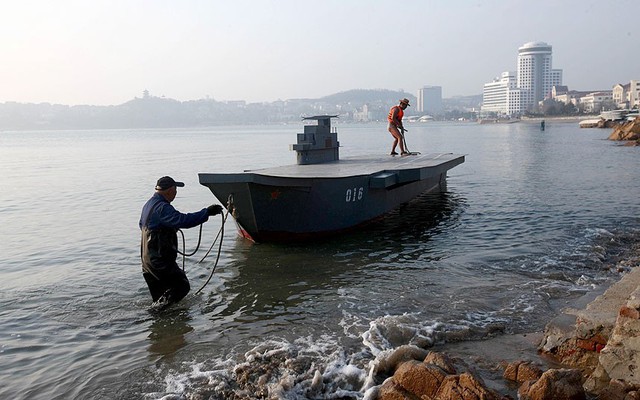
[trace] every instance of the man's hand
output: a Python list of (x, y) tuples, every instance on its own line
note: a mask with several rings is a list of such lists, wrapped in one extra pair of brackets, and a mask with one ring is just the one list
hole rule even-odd
[(217, 204), (213, 205), (210, 205), (207, 209), (208, 215), (211, 216), (217, 215), (221, 213), (223, 208), (222, 207), (221, 205)]

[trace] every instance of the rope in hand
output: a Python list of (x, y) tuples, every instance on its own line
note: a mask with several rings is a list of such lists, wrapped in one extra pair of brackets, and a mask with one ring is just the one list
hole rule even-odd
[[(198, 264), (203, 262), (210, 253), (219, 237), (220, 238), (217, 257), (211, 272), (207, 280), (194, 294), (195, 296), (202, 291), (210, 281), (214, 273), (219, 261), (221, 253), (221, 249), (224, 235), (224, 226), (230, 212), (233, 208), (233, 199), (232, 195), (229, 195), (227, 206), (227, 211), (223, 215), (221, 212), (222, 221), (220, 229), (212, 244), (204, 256), (198, 262)], [(185, 246), (185, 236), (181, 229), (178, 230), (182, 237), (183, 252), (178, 251), (183, 257), (183, 272), (185, 269), (185, 259), (195, 254), (200, 247), (202, 234), (202, 224), (200, 224), (198, 242), (195, 249), (190, 253), (186, 255)]]

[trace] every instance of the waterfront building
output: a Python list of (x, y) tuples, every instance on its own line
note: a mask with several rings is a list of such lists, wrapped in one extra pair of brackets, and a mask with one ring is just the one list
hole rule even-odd
[(523, 92), (522, 104), (523, 110), (530, 108), (546, 98), (551, 97), (551, 90), (554, 85), (562, 85), (562, 70), (552, 69), (552, 46), (544, 42), (528, 42), (518, 49), (518, 62), (517, 85)]
[(580, 103), (580, 99), (594, 92), (592, 91), (582, 91), (568, 90), (568, 86), (553, 86), (552, 90), (552, 94), (551, 98), (556, 101), (561, 102), (565, 104), (572, 104), (577, 107)]
[[(517, 68), (514, 87), (507, 88), (514, 83), (502, 81), (506, 78), (503, 73), (501, 78), (485, 85), (483, 93), (483, 110), (504, 110), (507, 115), (518, 115), (532, 108), (546, 98), (552, 98), (552, 86), (562, 86), (562, 69), (552, 69), (552, 46), (544, 42), (529, 42), (518, 48)], [(484, 102), (485, 97), (490, 103), (485, 106)], [(509, 79), (513, 78), (510, 73)]]
[(600, 91), (590, 93), (584, 96), (579, 99), (579, 103), (583, 108), (584, 112), (590, 113), (602, 111), (607, 104), (612, 105), (613, 103), (613, 91)]
[(636, 107), (640, 107), (640, 81), (636, 80), (631, 80), (629, 83), (624, 85), (620, 84), (616, 84), (613, 88), (613, 101), (617, 106), (618, 108), (627, 109)]
[(522, 93), (517, 87), (517, 81), (515, 72), (503, 72), (499, 78), (496, 78), (491, 82), (484, 85), (483, 96), (483, 100), (481, 110), (482, 115), (494, 114), (499, 115), (513, 115), (518, 114), (521, 108), (521, 99)]
[(551, 91), (551, 98), (555, 100), (556, 99), (560, 96), (565, 95), (570, 92), (569, 91), (568, 86), (560, 85), (553, 85)]
[(369, 108), (368, 104), (364, 104), (361, 109), (361, 111), (357, 110), (353, 112), (353, 118), (354, 122), (367, 122), (371, 121), (372, 118)]
[(620, 108), (627, 108), (626, 99), (626, 94), (629, 89), (629, 84), (624, 85), (620, 84), (616, 84), (613, 88), (613, 100), (616, 105)]
[(629, 108), (634, 108), (632, 107), (640, 108), (640, 81), (636, 80), (631, 80), (629, 90), (627, 94), (627, 101), (629, 104)]
[(431, 114), (438, 114), (442, 113), (443, 109), (442, 98), (442, 90), (441, 86), (425, 86), (417, 91), (417, 97), (416, 112), (423, 112)]

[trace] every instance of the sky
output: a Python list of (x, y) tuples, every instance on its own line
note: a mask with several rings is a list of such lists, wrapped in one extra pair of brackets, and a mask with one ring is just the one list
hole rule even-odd
[(425, 85), (442, 86), (443, 97), (482, 94), (483, 85), (506, 71), (516, 71), (517, 48), (530, 41), (543, 41), (553, 46), (553, 69), (563, 69), (563, 83), (573, 90), (610, 90), (614, 85), (640, 79), (640, 0), (406, 0), (402, 1), (356, 0), (55, 0), (0, 0), (0, 102), (107, 105), (117, 105), (142, 96), (143, 91), (181, 101), (211, 98), (220, 101), (268, 102), (299, 98), (316, 98), (353, 89), (379, 89), (402, 90), (414, 94)]

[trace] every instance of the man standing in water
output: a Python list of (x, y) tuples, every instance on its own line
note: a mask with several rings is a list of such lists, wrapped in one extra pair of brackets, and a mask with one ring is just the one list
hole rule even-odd
[(179, 301), (186, 296), (190, 289), (189, 282), (184, 271), (180, 269), (176, 262), (178, 252), (177, 237), (177, 230), (183, 228), (192, 228), (207, 221), (210, 216), (219, 214), (223, 211), (220, 205), (212, 205), (197, 212), (184, 214), (176, 210), (170, 203), (175, 199), (177, 192), (177, 187), (184, 187), (184, 182), (176, 182), (172, 177), (164, 176), (158, 180), (155, 189), (155, 194), (147, 201), (142, 210), (139, 226), (141, 230), (141, 255), (143, 275), (152, 297), (153, 301), (166, 306)]
[(399, 144), (402, 156), (410, 154), (406, 151), (405, 152), (403, 137), (404, 128), (402, 123), (402, 119), (404, 115), (404, 111), (409, 105), (409, 99), (403, 98), (398, 105), (391, 107), (388, 116), (388, 130), (394, 138), (392, 149), (390, 155), (394, 156), (398, 154), (395, 150), (397, 145)]

